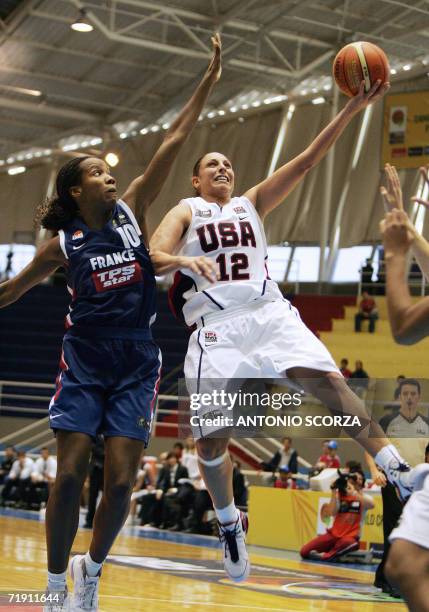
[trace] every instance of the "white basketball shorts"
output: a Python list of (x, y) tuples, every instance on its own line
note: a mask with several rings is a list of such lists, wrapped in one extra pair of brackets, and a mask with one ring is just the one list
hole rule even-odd
[[(326, 372), (340, 372), (327, 349), (302, 321), (297, 310), (286, 300), (277, 300), (270, 302), (262, 301), (249, 304), (239, 308), (212, 314), (204, 318), (204, 325), (193, 332), (190, 338), (184, 369), (188, 390), (192, 394), (199, 388), (199, 381), (203, 381), (207, 390), (207, 379), (216, 379), (216, 386), (222, 381), (233, 379), (254, 379), (258, 378), (273, 379), (285, 378), (285, 372), (292, 367), (303, 367)], [(192, 428), (196, 440), (204, 436), (200, 428)]]
[(397, 539), (403, 539), (425, 548), (429, 549), (429, 477), (426, 477), (423, 488), (413, 493), (406, 504), (402, 513), (398, 526), (391, 533), (388, 541), (392, 542)]

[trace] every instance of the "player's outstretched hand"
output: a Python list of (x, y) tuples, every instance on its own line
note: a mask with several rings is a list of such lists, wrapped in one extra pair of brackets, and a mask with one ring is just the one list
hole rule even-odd
[(387, 185), (387, 188), (383, 186), (379, 189), (382, 196), (386, 213), (392, 211), (393, 209), (404, 210), (402, 192), (399, 177), (395, 167), (387, 163), (385, 166), (385, 173)]
[(383, 236), (383, 240), (386, 258), (390, 255), (400, 254), (402, 255), (408, 252), (415, 237), (415, 228), (410, 222), (408, 216), (403, 210), (395, 209), (388, 212), (380, 224), (380, 230)]
[(367, 106), (376, 102), (383, 98), (383, 97), (390, 88), (390, 83), (388, 82), (382, 83), (379, 78), (372, 86), (368, 92), (365, 92), (365, 81), (362, 81), (358, 92), (355, 96), (350, 99), (345, 108), (350, 112), (356, 113), (367, 107)]
[(207, 70), (207, 75), (214, 81), (212, 82), (217, 82), (220, 78), (222, 70), (221, 59), (222, 46), (221, 41), (220, 34), (217, 32), (211, 39), (213, 47), (213, 56)]
[(217, 268), (216, 264), (210, 259), (204, 256), (199, 256), (197, 257), (184, 257), (183, 260), (182, 266), (191, 270), (195, 273), (202, 276), (207, 279), (210, 283), (214, 283), (218, 277)]
[[(429, 165), (419, 167), (419, 171), (424, 181), (429, 185)], [(411, 199), (412, 201), (423, 205), (429, 208), (429, 201), (419, 197), (412, 197)]]

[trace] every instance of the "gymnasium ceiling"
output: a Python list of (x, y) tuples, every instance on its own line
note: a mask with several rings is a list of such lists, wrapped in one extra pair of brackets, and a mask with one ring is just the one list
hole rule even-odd
[[(197, 78), (202, 75), (208, 62), (211, 32), (221, 30), (223, 38), (224, 72), (210, 99), (210, 116), (237, 108), (284, 100), (281, 96), (329, 94), (332, 58), (342, 45), (353, 40), (366, 39), (383, 47), (397, 72), (392, 79), (403, 87), (428, 87), (429, 53), (429, 0), (188, 0), (0, 0), (0, 165), (37, 157), (45, 158), (54, 150), (92, 140), (93, 145), (119, 136), (126, 137), (159, 124), (167, 124), (177, 108), (188, 97)], [(69, 27), (78, 15), (79, 8), (85, 8), (94, 29), (91, 33), (77, 33)]]

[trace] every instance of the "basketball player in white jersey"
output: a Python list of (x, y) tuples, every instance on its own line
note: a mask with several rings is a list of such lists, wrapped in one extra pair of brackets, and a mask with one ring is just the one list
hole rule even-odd
[[(401, 187), (398, 175), (394, 167), (386, 164), (387, 188), (382, 188), (382, 194), (388, 212), (381, 225), (384, 241), (386, 272), (386, 292), (390, 323), (393, 335), (398, 344), (413, 345), (429, 335), (429, 296), (416, 302), (412, 302), (407, 281), (407, 269), (410, 251), (415, 257), (425, 277), (429, 280), (429, 243), (419, 234), (404, 210)], [(397, 585), (411, 610), (417, 612), (429, 612), (429, 478), (425, 477), (424, 465), (417, 466), (416, 470), (421, 470), (421, 478), (415, 484), (415, 491), (405, 506), (397, 528), (392, 531), (390, 538), (391, 545), (385, 569), (388, 580)], [(413, 199), (429, 208), (429, 202), (418, 198)], [(428, 180), (428, 168), (421, 168), (424, 178)], [(421, 462), (425, 458), (421, 452)]]
[[(297, 311), (282, 295), (276, 283), (269, 278), (266, 266), (267, 252), (263, 224), (264, 217), (282, 202), (287, 195), (324, 156), (356, 114), (368, 105), (382, 98), (389, 85), (378, 82), (365, 95), (363, 83), (360, 92), (344, 108), (303, 153), (277, 170), (274, 174), (239, 197), (232, 197), (234, 186), (234, 172), (230, 160), (221, 153), (207, 153), (194, 166), (192, 184), (199, 197), (184, 199), (168, 213), (156, 231), (150, 243), (151, 258), (157, 275), (178, 270), (174, 287), (180, 294), (174, 301), (183, 304), (183, 316), (188, 326), (197, 325), (190, 339), (185, 364), (185, 375), (188, 387), (199, 389), (200, 380), (246, 378), (289, 378), (298, 380), (305, 389), (327, 404), (333, 412), (358, 416), (367, 427), (354, 429), (352, 434), (377, 460), (391, 479), (395, 481), (404, 497), (410, 494), (411, 484), (407, 466), (378, 425), (370, 421), (363, 404), (350, 390), (326, 348), (302, 322)], [(229, 577), (238, 582), (248, 577), (250, 567), (244, 541), (247, 519), (239, 514), (234, 504), (232, 489), (232, 465), (227, 451), (228, 439), (206, 437), (210, 432), (196, 426), (193, 431), (197, 444), (201, 474), (211, 495), (220, 526), (220, 538), (224, 546), (224, 565)], [(367, 433), (371, 425), (371, 438)]]

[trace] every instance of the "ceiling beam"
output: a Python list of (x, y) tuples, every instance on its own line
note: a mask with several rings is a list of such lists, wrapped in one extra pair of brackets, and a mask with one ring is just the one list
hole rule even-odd
[[(10, 37), (10, 41), (29, 46), (43, 51), (59, 53), (82, 58), (88, 59), (88, 54), (87, 52), (65, 47), (58, 47), (21, 37), (15, 36)], [(91, 53), (90, 59), (125, 67), (132, 67), (141, 70), (143, 66), (141, 62), (134, 61)], [(168, 69), (167, 72), (175, 76), (182, 76), (186, 78), (190, 78), (193, 76), (191, 72), (184, 70), (180, 70)], [(152, 65), (145, 65), (145, 70), (149, 70), (158, 72), (162, 67), (162, 66), (150, 64)], [(149, 95), (149, 97), (158, 98), (158, 96)]]
[[(210, 54), (206, 52), (188, 48), (145, 39), (132, 36), (125, 36), (112, 31), (95, 15), (93, 11), (87, 11), (87, 17), (107, 39), (119, 43), (123, 43), (153, 50), (160, 51), (172, 54), (195, 58), (204, 59), (208, 58)], [(79, 0), (69, 0), (79, 9), (84, 8), (84, 4)], [(52, 16), (37, 11), (38, 15), (49, 18)]]
[(55, 82), (62, 83), (74, 86), (83, 86), (98, 91), (107, 92), (111, 92), (115, 94), (119, 93), (122, 91), (132, 93), (134, 89), (127, 87), (117, 87), (101, 83), (97, 83), (90, 81), (83, 81), (69, 77), (55, 75), (44, 72), (27, 70), (14, 66), (9, 63), (5, 64), (0, 62), (0, 72), (9, 73), (33, 78), (50, 80)]
[(95, 115), (86, 112), (63, 108), (59, 108), (48, 104), (38, 103), (30, 103), (30, 102), (7, 98), (3, 96), (0, 96), (0, 107), (14, 110), (23, 111), (27, 113), (39, 114), (66, 119), (78, 122), (91, 122), (100, 123), (100, 118)]
[[(138, 8), (145, 8), (157, 11), (161, 11), (167, 15), (173, 15), (199, 22), (199, 24), (205, 23), (211, 25), (213, 31), (219, 22), (219, 18), (223, 18), (221, 14), (212, 17), (195, 11), (186, 10), (181, 8), (168, 6), (154, 0), (149, 1), (145, 0), (120, 0), (119, 4), (129, 5)], [(331, 44), (325, 42), (312, 37), (285, 30), (271, 29), (268, 34), (273, 37), (291, 41), (301, 41), (302, 43), (321, 48), (331, 48)], [(229, 18), (227, 22), (222, 22), (222, 28), (226, 27), (235, 29), (246, 32), (257, 32), (260, 28), (259, 24), (246, 21)], [(92, 6), (101, 11), (104, 8), (86, 1), (85, 6), (90, 7)], [(133, 13), (129, 15), (134, 18), (139, 14)], [(70, 0), (60, 0), (69, 3)]]

